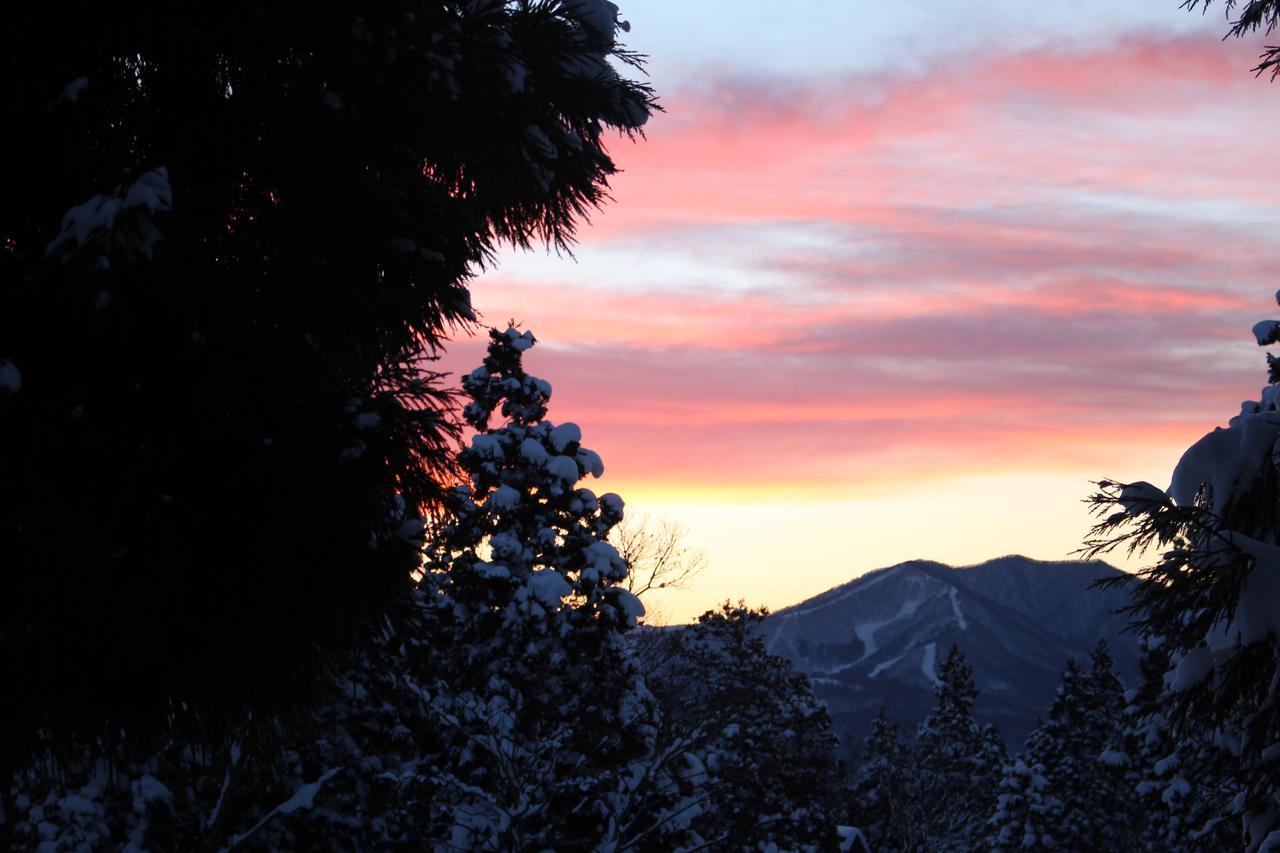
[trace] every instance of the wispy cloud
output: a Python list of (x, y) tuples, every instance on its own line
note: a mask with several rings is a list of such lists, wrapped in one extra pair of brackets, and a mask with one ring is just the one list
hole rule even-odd
[[(851, 495), (977, 473), (1069, 471), (1080, 480), (1112, 472), (1145, 449), (1181, 447), (1225, 417), (1262, 382), (1260, 355), (1250, 350), (1248, 326), (1266, 314), (1280, 259), (1274, 235), (1280, 222), (1280, 162), (1272, 155), (1280, 114), (1268, 107), (1280, 91), (1249, 76), (1250, 46), (1204, 38), (1153, 37), (1120, 39), (1093, 49), (1044, 49), (936, 65), (926, 74), (844, 76), (765, 83), (722, 79), (666, 100), (668, 111), (638, 146), (617, 145), (616, 202), (583, 234), (576, 260), (514, 256), (475, 285), (476, 303), (493, 321), (521, 318), (544, 340), (530, 366), (557, 385), (552, 415), (581, 421), (611, 466), (611, 483), (675, 492), (720, 488), (772, 494), (779, 488)], [(461, 365), (476, 349), (465, 345), (452, 357)]]

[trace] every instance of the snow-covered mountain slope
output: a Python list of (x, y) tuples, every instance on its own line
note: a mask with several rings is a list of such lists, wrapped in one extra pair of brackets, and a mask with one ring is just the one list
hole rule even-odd
[(1124, 589), (1091, 589), (1093, 581), (1120, 573), (1102, 562), (1041, 562), (1013, 555), (970, 567), (954, 568), (935, 562), (913, 561), (873, 572), (771, 616), (762, 626), (770, 652), (788, 657), (799, 670), (809, 675), (842, 735), (857, 741), (881, 706), (910, 733), (932, 706), (937, 664), (954, 642), (974, 668), (980, 694), (974, 708), (978, 721), (995, 723), (1016, 749), (1052, 700), (1065, 660), (1072, 655), (1084, 665), (1099, 637), (1108, 640), (1122, 679), (1131, 684), (1136, 674), (1136, 637), (1122, 633), (1127, 617), (1114, 612), (1128, 601)]

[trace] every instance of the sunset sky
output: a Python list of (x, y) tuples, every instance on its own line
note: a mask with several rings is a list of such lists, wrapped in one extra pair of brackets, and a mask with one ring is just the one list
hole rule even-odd
[[(515, 317), (540, 339), (526, 367), (554, 384), (551, 419), (577, 422), (608, 470), (595, 489), (620, 492), (630, 508), (680, 521), (711, 564), (690, 589), (647, 600), (658, 620), (681, 622), (729, 597), (778, 609), (875, 568), (918, 557), (962, 565), (1013, 552), (1044, 559), (1068, 558), (1090, 525), (1082, 500), (1100, 476), (1166, 482), (1182, 449), (1258, 394), (1266, 369), (1248, 329), (1276, 311), (1270, 297), (1280, 283), (1280, 164), (1275, 157), (1280, 87), (1249, 73), (1264, 40), (1221, 42), (1227, 26), (1219, 3), (1205, 16), (1178, 11), (1178, 0), (1036, 3), (1009, 0), (769, 3), (620, 0), (630, 48), (650, 55), (648, 70), (665, 110), (635, 145), (621, 138), (610, 147), (620, 167), (611, 204), (582, 229), (574, 258), (512, 253), (473, 284), (474, 303), (490, 325)], [(446, 367), (464, 371), (479, 362), (483, 341), (455, 341)]]

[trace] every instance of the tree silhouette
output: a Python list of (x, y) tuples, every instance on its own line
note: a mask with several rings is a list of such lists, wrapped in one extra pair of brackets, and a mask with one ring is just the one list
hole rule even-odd
[(605, 149), (606, 130), (635, 134), (655, 106), (648, 88), (617, 73), (610, 61), (638, 62), (616, 43), (616, 8), (605, 2), (339, 3), (304, 10), (260, 2), (80, 8), (72, 15), (40, 3), (11, 9), (0, 39), (10, 78), (22, 81), (0, 107), (11, 163), (0, 207), (0, 671), (6, 762), (19, 762), (37, 741), (70, 749), (66, 735), (132, 740), (176, 725), (211, 734), (242, 717), (237, 708), (292, 706), (362, 627), (393, 616), (419, 560), (422, 533), (452, 471), (449, 453), (456, 428), (431, 359), (448, 333), (474, 322), (466, 283), (501, 244), (568, 246), (576, 224), (605, 199), (614, 164)]

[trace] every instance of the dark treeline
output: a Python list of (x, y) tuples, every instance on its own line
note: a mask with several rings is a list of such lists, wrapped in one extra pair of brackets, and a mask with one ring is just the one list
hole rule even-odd
[(934, 850), (1068, 850), (1225, 850), (1239, 845), (1240, 822), (1228, 819), (1229, 805), (1240, 788), (1234, 774), (1239, 743), (1230, 731), (1174, 735), (1165, 716), (1170, 690), (1163, 684), (1170, 657), (1156, 642), (1144, 646), (1142, 685), (1126, 691), (1117, 678), (1106, 643), (1099, 643), (1086, 669), (1068, 659), (1055, 698), (1019, 753), (1011, 753), (991, 726), (978, 726), (971, 713), (977, 688), (959, 650), (954, 646), (938, 673), (937, 706), (910, 740), (905, 740), (883, 710), (856, 755), (849, 792), (851, 815), (877, 850), (915, 851)]

